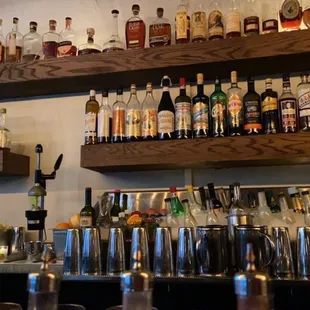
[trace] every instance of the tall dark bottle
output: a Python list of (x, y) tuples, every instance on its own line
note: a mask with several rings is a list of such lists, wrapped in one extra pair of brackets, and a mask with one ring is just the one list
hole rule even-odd
[(110, 211), (110, 216), (113, 217), (118, 217), (120, 212), (121, 212), (120, 202), (120, 198), (121, 192), (119, 189), (115, 189), (114, 192), (114, 202), (112, 207)]
[(211, 116), (212, 136), (215, 137), (222, 137), (227, 136), (227, 98), (226, 94), (222, 91), (221, 86), (221, 82), (219, 78), (216, 78), (215, 83), (215, 90), (212, 94), (210, 98), (211, 104)]
[(301, 82), (298, 84), (297, 89), (298, 102), (299, 118), (299, 127), (301, 132), (310, 132), (310, 83), (308, 79), (308, 75), (304, 73), (301, 77)]
[(176, 97), (175, 102), (175, 128), (176, 138), (181, 139), (187, 139), (192, 137), (192, 128), (191, 105), (191, 99), (186, 93), (186, 82), (185, 78), (180, 78), (179, 82), (180, 86), (180, 91), (179, 96)]
[(215, 188), (214, 187), (214, 183), (211, 183), (207, 184), (210, 196), (210, 197), (212, 200), (213, 207), (213, 211), (216, 213), (222, 213), (223, 211), (223, 206), (221, 202), (216, 198)]
[(277, 92), (272, 90), (272, 79), (268, 78), (265, 81), (266, 88), (265, 92), (261, 94), (262, 106), (263, 131), (266, 134), (274, 134), (279, 133), (278, 109), (278, 96)]
[(193, 103), (192, 108), (193, 131), (193, 138), (203, 138), (209, 135), (209, 98), (204, 93), (204, 87), (203, 80), (204, 82), (204, 77), (202, 73), (197, 73), (197, 95), (193, 97), (192, 102)]
[(80, 212), (80, 226), (83, 227), (91, 227), (96, 225), (96, 214), (95, 210), (92, 206), (92, 202), (91, 198), (92, 194), (92, 190), (90, 187), (86, 187), (88, 188), (85, 188), (85, 205)]
[(261, 99), (259, 94), (255, 90), (255, 84), (254, 77), (249, 77), (247, 82), (248, 86), (248, 92), (244, 95), (243, 99), (244, 111), (244, 133), (248, 135), (255, 135), (261, 133), (262, 128), (261, 105)]
[(171, 79), (167, 76), (163, 76), (162, 83), (163, 91), (162, 95), (158, 109), (158, 138), (161, 140), (167, 140), (175, 138), (175, 109), (170, 95), (169, 88), (171, 85)]

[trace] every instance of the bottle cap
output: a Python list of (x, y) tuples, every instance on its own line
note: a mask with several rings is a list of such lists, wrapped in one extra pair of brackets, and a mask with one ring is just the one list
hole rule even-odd
[(56, 20), (49, 20), (49, 25), (53, 25), (57, 23)]
[(166, 75), (162, 78), (161, 85), (163, 87), (171, 86), (172, 85), (171, 80), (169, 76)]
[(140, 9), (140, 6), (137, 4), (133, 4), (132, 9), (132, 11), (138, 11), (139, 13)]
[(204, 75), (202, 73), (198, 73), (197, 76), (197, 83), (199, 84), (203, 84), (204, 79)]
[(66, 20), (71, 21), (72, 21), (72, 18), (70, 17), (66, 17), (65, 20), (68, 21)]
[(137, 90), (136, 89), (136, 84), (131, 84), (131, 89)]
[(170, 187), (170, 192), (172, 193), (176, 193), (177, 192), (177, 188), (175, 187)]
[(213, 188), (214, 190), (214, 183), (208, 183), (207, 186), (210, 190), (210, 187), (212, 189)]
[(161, 8), (157, 8), (157, 13), (163, 14), (164, 13), (164, 9), (160, 7)]
[(119, 12), (117, 9), (113, 9), (111, 13), (113, 14), (117, 14), (118, 16)]
[(179, 79), (180, 88), (181, 87), (185, 87), (186, 85), (186, 79), (182, 77), (182, 78)]
[(106, 89), (102, 91), (102, 97), (108, 97), (108, 89), (107, 91)]
[(292, 187), (288, 188), (288, 194), (291, 195), (299, 194), (299, 192), (297, 188), (295, 187)]
[(266, 80), (265, 78), (265, 84), (272, 84), (272, 79), (271, 78), (267, 78)]
[(7, 110), (5, 108), (1, 108), (0, 111), (0, 113), (5, 114), (6, 114)]
[(13, 18), (13, 23), (16, 24), (18, 23), (19, 19), (16, 17)]
[(148, 82), (146, 86), (146, 90), (148, 91), (152, 90), (152, 83), (150, 82)]
[(96, 95), (96, 91), (92, 89), (91, 91), (90, 89), (90, 96), (94, 97)]
[(164, 202), (170, 202), (171, 200), (171, 198), (166, 198), (165, 197)]
[(33, 21), (32, 21), (28, 24), (31, 26), (37, 26), (37, 22)]
[(86, 33), (88, 34), (86, 35), (93, 36), (95, 33), (95, 29), (93, 28), (87, 28)]
[(114, 193), (121, 193), (121, 190), (120, 189), (116, 189), (115, 188)]
[(193, 192), (193, 186), (186, 186), (188, 192)]

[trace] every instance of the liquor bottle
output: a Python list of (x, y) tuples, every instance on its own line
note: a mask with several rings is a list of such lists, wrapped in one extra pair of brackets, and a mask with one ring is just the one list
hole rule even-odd
[(308, 79), (308, 75), (306, 73), (302, 75), (301, 76), (301, 82), (298, 84), (297, 89), (298, 104), (299, 116), (299, 127), (301, 132), (309, 132), (310, 130), (310, 83)]
[(292, 187), (288, 188), (288, 193), (292, 201), (294, 212), (299, 213), (304, 213), (303, 204), (303, 202), (299, 192), (297, 188), (295, 187)]
[(262, 225), (267, 225), (271, 222), (272, 218), (271, 210), (267, 203), (266, 196), (266, 194), (263, 190), (262, 192), (258, 192), (258, 202), (259, 200), (258, 212), (259, 224)]
[(37, 23), (31, 20), (30, 25), (30, 32), (23, 36), (23, 51), (22, 60), (25, 61), (39, 60), (43, 56), (42, 53), (42, 40), (41, 36), (37, 33)]
[(184, 227), (196, 227), (197, 225), (197, 223), (191, 212), (191, 210), (189, 205), (189, 201), (188, 199), (184, 199), (183, 198), (182, 203), (184, 210)]
[(126, 105), (123, 101), (123, 90), (124, 89), (121, 88), (117, 89), (117, 96), (116, 101), (113, 105), (112, 112), (113, 110), (112, 123), (112, 142), (114, 143), (121, 142), (125, 142), (126, 140), (125, 135), (126, 131), (125, 124), (125, 119)]
[(278, 115), (278, 96), (277, 92), (273, 91), (272, 88), (272, 79), (269, 78), (265, 80), (266, 90), (261, 96), (262, 104), (262, 114), (263, 126), (263, 130), (265, 134), (275, 134), (279, 132)]
[(226, 113), (227, 97), (221, 88), (221, 82), (219, 78), (216, 78), (215, 83), (215, 90), (212, 94), (210, 98), (211, 104), (211, 128), (212, 136), (215, 137), (222, 137), (227, 136), (227, 115)]
[(242, 135), (243, 131), (243, 109), (242, 96), (242, 92), (240, 87), (238, 87), (237, 78), (237, 72), (232, 70), (231, 75), (231, 86), (228, 90), (227, 92), (228, 102), (228, 125), (229, 135), (232, 136), (238, 136)]
[(266, 194), (267, 201), (267, 205), (268, 205), (272, 213), (277, 213), (281, 212), (281, 209), (274, 196), (272, 192), (273, 191), (267, 191)]
[(175, 19), (175, 36), (176, 44), (185, 43), (189, 43), (190, 39), (190, 18), (188, 14), (187, 4), (187, 0), (180, 0), (180, 4), (178, 6)]
[(193, 104), (192, 108), (193, 130), (193, 138), (206, 138), (209, 134), (209, 98), (204, 93), (204, 83), (203, 85), (204, 78), (202, 73), (197, 73), (197, 95), (192, 98), (192, 102)]
[(291, 91), (291, 87), (289, 75), (287, 74), (283, 74), (283, 92), (279, 98), (280, 131), (284, 133), (292, 133), (297, 132), (297, 100), (296, 98)]
[(308, 190), (304, 190), (300, 192), (303, 200), (304, 209), (305, 213), (304, 218), (304, 222), (305, 226), (310, 226), (310, 193)]
[(201, 201), (201, 203), (204, 208), (204, 210), (207, 210), (206, 200), (206, 196), (204, 187), (200, 187), (198, 188), (199, 192)]
[(259, 35), (260, 33), (259, 11), (257, 2), (261, 0), (245, 0), (244, 5), (244, 16), (245, 14), (244, 23), (244, 36)]
[(310, 28), (310, 8), (309, 4), (305, 6), (303, 13), (303, 21), (307, 28)]
[(177, 195), (177, 191), (176, 187), (170, 187), (171, 199), (171, 207), (172, 215), (178, 217), (180, 216), (184, 216), (184, 208)]
[(5, 108), (1, 108), (0, 111), (0, 149), (3, 148), (9, 148), (10, 150), (12, 137), (11, 131), (6, 127), (6, 115), (7, 111)]
[(285, 195), (283, 192), (279, 192), (281, 193), (278, 193), (279, 204), (281, 209), (281, 220), (287, 225), (295, 223), (296, 221), (292, 212), (290, 212), (287, 200)]
[(211, 200), (212, 198), (213, 209), (215, 214), (222, 213), (223, 213), (223, 206), (220, 201), (216, 198), (215, 188), (214, 187), (214, 183), (210, 183), (208, 184), (207, 184), (210, 196)]
[(141, 139), (141, 105), (138, 100), (137, 96), (136, 85), (131, 83), (130, 97), (126, 107), (126, 140), (129, 141), (137, 141)]
[(208, 36), (210, 41), (224, 38), (224, 27), (222, 9), (220, 0), (213, 0), (210, 5), (209, 8), (210, 13), (208, 17)]
[(119, 11), (115, 9), (111, 11), (113, 19), (112, 34), (108, 42), (106, 42), (103, 46), (103, 52), (118, 51), (125, 50), (125, 45), (120, 39), (118, 31), (118, 19)]
[(164, 76), (161, 82), (161, 86), (163, 87), (163, 91), (159, 106), (158, 107), (158, 135), (160, 140), (167, 140), (175, 138), (175, 110), (170, 94), (169, 90), (169, 86), (171, 86), (171, 81), (168, 76)]
[(170, 45), (171, 43), (171, 25), (168, 19), (163, 17), (164, 12), (164, 8), (157, 8), (157, 18), (150, 24), (149, 29), (149, 43), (150, 47), (163, 46)]
[(191, 108), (191, 99), (190, 97), (186, 95), (186, 82), (185, 78), (180, 78), (179, 82), (180, 84), (180, 91), (179, 96), (176, 97), (175, 102), (175, 128), (176, 138), (181, 139), (187, 139), (192, 137), (192, 131)]
[(3, 22), (1, 18), (0, 21), (0, 63), (3, 63), (5, 59), (5, 40), (3, 34), (2, 24)]
[(110, 214), (113, 220), (113, 217), (118, 217), (120, 212), (121, 212), (120, 203), (120, 197), (121, 191), (119, 189), (115, 189), (114, 192), (114, 201), (112, 207), (110, 211)]
[(240, 11), (238, 3), (238, 0), (230, 0), (230, 3), (226, 17), (226, 38), (230, 38), (239, 37), (241, 36), (241, 26), (240, 15)]
[(132, 7), (133, 16), (127, 21), (126, 26), (126, 39), (127, 49), (140, 49), (145, 47), (145, 43), (146, 27), (144, 22), (140, 17), (139, 15), (140, 9), (139, 5), (135, 4)]
[(65, 28), (64, 30), (60, 32), (59, 37), (60, 35), (60, 41), (58, 45), (58, 57), (71, 56), (76, 56), (77, 52), (76, 40), (76, 36), (75, 31), (71, 28), (72, 22), (72, 18), (70, 17), (66, 17), (65, 20)]
[(240, 183), (239, 183), (236, 182), (231, 185), (230, 191), (232, 190), (231, 196), (232, 198), (231, 203), (229, 209), (229, 214), (231, 215), (235, 215), (244, 214), (245, 212), (245, 207), (243, 203), (241, 198), (241, 194)]
[(191, 212), (194, 216), (201, 213), (203, 209), (204, 210), (205, 209), (204, 206), (198, 203), (197, 202), (195, 198), (194, 192), (193, 190), (193, 186), (186, 186), (188, 199), (189, 207), (191, 208), (189, 208)]
[(85, 205), (80, 212), (80, 227), (92, 227), (96, 226), (96, 214), (95, 210), (92, 206), (92, 190), (90, 187), (86, 187), (88, 188), (85, 188)]
[(90, 97), (88, 101), (86, 102), (85, 111), (85, 145), (93, 144), (97, 144), (97, 119), (99, 108), (99, 104), (96, 100), (96, 94), (95, 90), (90, 90)]
[(302, 18), (302, 8), (299, 1), (297, 0), (284, 0), (282, 4), (281, 8), (279, 11), (280, 20), (283, 32), (284, 31), (300, 30), (299, 29), (301, 24)]
[(263, 34), (274, 33), (279, 31), (278, 18), (277, 1), (263, 0), (262, 3), (262, 32)]
[(147, 83), (146, 90), (146, 96), (143, 102), (142, 107), (142, 136), (143, 140), (156, 140), (158, 135), (157, 128), (157, 122), (158, 104), (155, 100), (153, 96), (152, 83)]
[(167, 209), (167, 226), (173, 228), (178, 228), (179, 226), (179, 222), (177, 217), (172, 213), (172, 209), (171, 198), (165, 198), (164, 200), (165, 206), (166, 211)]
[(124, 212), (124, 214), (127, 209), (128, 211), (128, 196), (127, 194), (123, 194), (122, 197), (122, 203), (121, 212)]
[(112, 120), (112, 111), (108, 103), (108, 92), (109, 91), (105, 90), (102, 93), (102, 101), (99, 109), (98, 116), (98, 142), (99, 144), (104, 143), (110, 143), (111, 141)]
[(191, 19), (191, 32), (192, 42), (202, 42), (207, 40), (207, 22), (205, 10), (201, 2), (197, 6), (196, 11), (192, 14)]
[(13, 24), (12, 31), (7, 34), (6, 39), (6, 52), (5, 61), (9, 63), (13, 63), (22, 61), (21, 60), (22, 52), (22, 40), (23, 36), (22, 35), (18, 30), (18, 23), (19, 19), (15, 17), (13, 19)]
[(95, 28), (87, 28), (87, 34), (88, 36), (87, 43), (85, 43), (79, 46), (78, 51), (78, 55), (85, 55), (92, 54), (101, 53), (102, 47), (101, 49), (100, 45), (94, 43)]
[(261, 133), (262, 128), (261, 107), (261, 99), (259, 94), (255, 90), (255, 82), (254, 77), (248, 77), (247, 84), (248, 82), (248, 91), (243, 98), (244, 112), (244, 132), (248, 135), (255, 135)]
[(49, 31), (43, 35), (42, 39), (43, 41), (43, 50), (44, 58), (47, 59), (51, 58), (55, 58), (57, 57), (58, 49), (59, 38), (59, 34), (56, 33), (56, 21), (54, 20), (49, 20)]

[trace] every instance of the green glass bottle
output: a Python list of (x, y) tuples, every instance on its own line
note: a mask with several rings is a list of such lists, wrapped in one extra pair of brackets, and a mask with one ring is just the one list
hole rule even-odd
[(127, 194), (123, 194), (122, 197), (122, 201), (121, 212), (124, 212), (125, 214), (126, 209), (127, 211), (128, 205), (128, 196)]
[(88, 186), (85, 190), (85, 205), (80, 212), (80, 227), (91, 227), (96, 225), (96, 215), (95, 210), (92, 206), (91, 195), (92, 197), (92, 189), (89, 187)]
[(119, 189), (115, 189), (114, 192), (114, 202), (112, 207), (110, 211), (110, 215), (112, 218), (115, 217), (119, 217), (119, 213), (121, 212), (120, 203), (120, 197), (121, 191)]
[(172, 215), (177, 216), (184, 216), (184, 209), (182, 204), (179, 199), (177, 195), (177, 191), (176, 187), (170, 187), (171, 199), (171, 207)]

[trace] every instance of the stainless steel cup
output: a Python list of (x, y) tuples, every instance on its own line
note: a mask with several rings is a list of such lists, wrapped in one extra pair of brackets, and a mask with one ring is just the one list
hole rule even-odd
[(254, 219), (253, 215), (245, 214), (231, 214), (233, 215), (229, 215), (226, 217), (227, 221), (229, 236), (229, 240), (234, 240), (235, 236), (235, 232), (234, 227), (240, 225), (253, 225), (254, 223)]
[(156, 232), (154, 248), (154, 260), (153, 271), (155, 276), (165, 277), (169, 277), (173, 276), (173, 259), (172, 246), (170, 229), (166, 227), (161, 227), (156, 229)]
[(147, 232), (145, 228), (139, 227), (135, 227), (134, 229), (133, 227), (132, 237), (131, 250), (130, 265), (130, 269), (141, 270), (150, 270), (149, 256), (148, 239)]
[(75, 275), (79, 275), (80, 273), (81, 259), (80, 253), (81, 255), (80, 246), (80, 230), (78, 229), (68, 229), (66, 240), (66, 243), (64, 253), (64, 264), (63, 271), (65, 276)]
[(273, 264), (273, 275), (279, 279), (293, 279), (295, 274), (294, 269), (293, 259), (290, 240), (289, 231), (287, 227), (272, 227), (272, 234), (273, 240), (275, 244), (275, 258)]
[(118, 276), (124, 272), (125, 270), (125, 258), (124, 241), (123, 232), (121, 228), (110, 228), (109, 234), (109, 238), (107, 254), (107, 272), (106, 272), (108, 276)]
[(310, 278), (310, 227), (298, 227), (297, 230), (297, 274), (299, 278), (301, 278), (309, 280)]
[(181, 227), (179, 229), (177, 249), (176, 268), (176, 274), (181, 277), (186, 276), (191, 276), (195, 274), (195, 265), (194, 244), (193, 229), (189, 227)]
[(84, 228), (83, 239), (82, 261), (81, 272), (82, 275), (95, 276), (101, 275), (102, 270), (101, 267), (101, 260), (100, 237), (100, 233), (99, 228), (94, 227)]
[(11, 247), (11, 253), (23, 251), (24, 250), (25, 236), (25, 227), (14, 227), (13, 230), (12, 240)]

